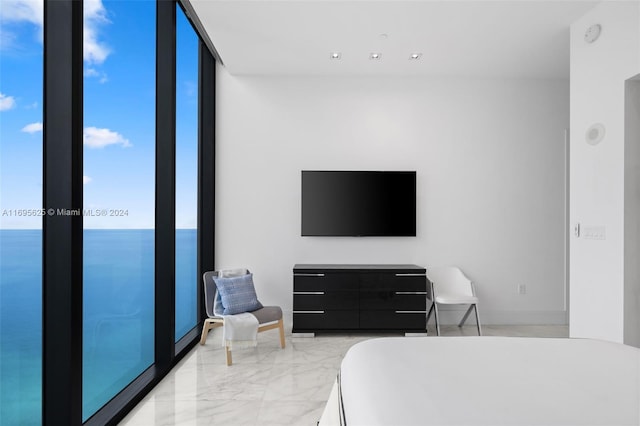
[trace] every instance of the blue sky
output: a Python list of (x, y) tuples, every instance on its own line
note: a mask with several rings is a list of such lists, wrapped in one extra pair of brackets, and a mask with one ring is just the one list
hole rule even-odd
[[(126, 216), (84, 217), (85, 228), (153, 228), (155, 203), (155, 2), (148, 0), (85, 0), (84, 65), (84, 209), (126, 211)], [(0, 17), (0, 228), (41, 228), (41, 219), (11, 216), (13, 209), (41, 209), (42, 202), (42, 0), (1, 0)], [(197, 77), (198, 39), (182, 12), (178, 10), (177, 33), (177, 68), (176, 225), (180, 228), (196, 228), (197, 190)]]

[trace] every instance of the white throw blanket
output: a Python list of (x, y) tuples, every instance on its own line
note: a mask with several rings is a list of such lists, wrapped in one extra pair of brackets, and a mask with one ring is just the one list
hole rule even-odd
[(242, 313), (240, 314), (223, 316), (224, 320), (223, 329), (223, 338), (222, 345), (230, 349), (246, 347), (255, 347), (257, 344), (257, 335), (259, 323), (256, 317), (249, 313)]

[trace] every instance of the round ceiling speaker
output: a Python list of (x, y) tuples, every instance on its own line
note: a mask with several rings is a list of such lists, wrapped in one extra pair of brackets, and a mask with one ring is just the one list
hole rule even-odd
[(605, 135), (605, 127), (601, 123), (597, 123), (590, 126), (586, 133), (585, 138), (587, 143), (593, 146), (599, 144), (603, 139)]
[(586, 30), (584, 37), (585, 42), (590, 43), (592, 43), (596, 41), (599, 37), (601, 33), (602, 28), (600, 24), (595, 24), (591, 26)]

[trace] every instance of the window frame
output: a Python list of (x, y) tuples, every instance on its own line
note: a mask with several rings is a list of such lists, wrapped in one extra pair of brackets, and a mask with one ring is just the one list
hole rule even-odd
[[(175, 343), (175, 211), (176, 3), (181, 6), (199, 37), (198, 86), (198, 214), (197, 258), (198, 278), (206, 271), (214, 269), (215, 145), (215, 66), (219, 57), (188, 0), (156, 0), (156, 89), (155, 272), (154, 363), (86, 421), (86, 425), (116, 424), (197, 344), (204, 317), (202, 284), (197, 287), (197, 325), (180, 340)], [(43, 315), (42, 424), (82, 425), (82, 411), (83, 247), (83, 216), (45, 216), (43, 220)], [(54, 208), (83, 209), (83, 0), (45, 0), (44, 5), (44, 56), (43, 205), (45, 209)]]

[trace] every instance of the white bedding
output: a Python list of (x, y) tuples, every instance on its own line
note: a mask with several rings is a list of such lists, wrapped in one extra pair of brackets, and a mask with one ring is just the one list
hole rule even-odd
[[(341, 365), (341, 393), (346, 426), (478, 425), (640, 425), (640, 350), (624, 345), (594, 340), (491, 337), (414, 337), (410, 338), (385, 338), (369, 340), (353, 346), (346, 355)], [(338, 410), (329, 403), (320, 426), (335, 424), (328, 412)]]

